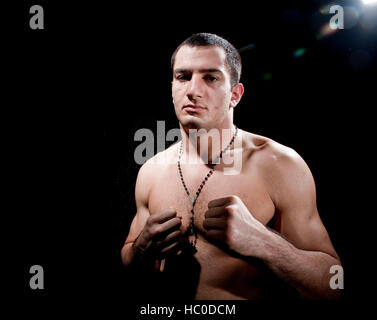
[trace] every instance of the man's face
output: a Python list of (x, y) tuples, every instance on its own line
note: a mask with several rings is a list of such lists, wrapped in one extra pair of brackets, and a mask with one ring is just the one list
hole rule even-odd
[(229, 121), (230, 111), (233, 105), (231, 104), (232, 96), (232, 90), (230, 82), (230, 75), (225, 63), (226, 56), (225, 51), (221, 48), (213, 46), (205, 47), (192, 47), (184, 45), (179, 50), (176, 55), (173, 70), (172, 93), (175, 110), (178, 119), (184, 127), (196, 129), (203, 128), (207, 130), (218, 127), (222, 127), (226, 121)]

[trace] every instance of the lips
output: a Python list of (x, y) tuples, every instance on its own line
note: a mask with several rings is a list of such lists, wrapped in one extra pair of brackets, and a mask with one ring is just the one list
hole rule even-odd
[(191, 104), (183, 106), (182, 110), (183, 108), (184, 110), (193, 112), (198, 111), (206, 109), (205, 108), (199, 105), (194, 105)]

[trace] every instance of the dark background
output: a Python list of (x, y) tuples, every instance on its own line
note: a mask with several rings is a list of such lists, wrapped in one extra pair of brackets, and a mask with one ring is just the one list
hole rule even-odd
[[(9, 203), (6, 216), (10, 218), (10, 236), (11, 268), (15, 275), (12, 280), (26, 301), (38, 306), (49, 304), (63, 307), (60, 312), (69, 312), (74, 305), (82, 312), (105, 306), (104, 301), (111, 300), (109, 309), (120, 305), (115, 301), (127, 299), (127, 279), (120, 261), (120, 251), (135, 211), (134, 188), (139, 165), (134, 162), (133, 153), (139, 142), (133, 140), (138, 128), (148, 128), (156, 133), (158, 120), (166, 120), (166, 131), (178, 127), (171, 101), (170, 83), (171, 79), (170, 58), (173, 51), (184, 39), (196, 32), (212, 32), (226, 38), (238, 49), (253, 44), (254, 48), (242, 51), (244, 96), (235, 111), (235, 124), (242, 129), (269, 137), (296, 150), (310, 166), (316, 182), (319, 212), (345, 268), (344, 302), (334, 308), (341, 311), (365, 296), (358, 284), (364, 284), (363, 271), (367, 273), (370, 253), (365, 247), (370, 241), (371, 212), (365, 208), (373, 199), (363, 179), (373, 179), (370, 167), (374, 98), (376, 68), (377, 26), (351, 16), (354, 11), (345, 16), (345, 29), (327, 35), (321, 34), (321, 27), (329, 23), (331, 15), (320, 13), (327, 1), (287, 1), (283, 3), (227, 2), (194, 2), (121, 4), (113, 2), (79, 4), (72, 1), (24, 3), (13, 6), (6, 31), (4, 68), (6, 80), (3, 91), (6, 98), (3, 120), (7, 185), (5, 200)], [(34, 291), (29, 288), (29, 268), (36, 263), (42, 265), (45, 271), (45, 290)], [(45, 12), (45, 30), (30, 30), (29, 25), (29, 7), (34, 4), (42, 5)], [(363, 11), (359, 1), (338, 1), (337, 4), (353, 6), (358, 13)], [(300, 47), (305, 49), (304, 54), (298, 57), (294, 54)], [(377, 11), (375, 7), (369, 11), (377, 20)]]

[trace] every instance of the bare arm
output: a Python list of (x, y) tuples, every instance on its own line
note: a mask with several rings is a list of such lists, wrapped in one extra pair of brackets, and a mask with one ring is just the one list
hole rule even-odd
[(260, 256), (275, 274), (296, 288), (301, 296), (307, 298), (325, 298), (334, 299), (339, 298), (339, 291), (331, 289), (329, 284), (331, 276), (330, 269), (332, 265), (341, 265), (339, 258), (331, 242), (328, 234), (319, 216), (316, 205), (316, 193), (314, 181), (311, 172), (301, 157), (291, 149), (287, 149), (277, 155), (271, 166), (270, 173), (271, 194), (277, 210), (278, 222), (275, 229), (283, 236), (270, 232), (265, 242), (266, 248)]
[(122, 263), (126, 266), (146, 266), (152, 270), (158, 269), (160, 261), (168, 254), (177, 249), (179, 241), (181, 221), (174, 209), (168, 208), (160, 212), (151, 215), (148, 209), (148, 201), (150, 189), (157, 171), (153, 164), (147, 162), (140, 170), (138, 176), (135, 189), (135, 196), (137, 212), (131, 224), (129, 233), (121, 252)]
[(148, 181), (147, 177), (150, 173), (150, 168), (148, 168), (148, 165), (143, 165), (139, 171), (136, 183), (135, 192), (135, 199), (137, 212), (131, 224), (129, 232), (124, 245), (121, 251), (121, 255), (122, 261), (125, 266), (129, 266), (135, 261), (140, 260), (142, 253), (139, 247), (134, 246), (134, 242), (140, 234), (144, 227), (150, 214), (148, 208), (148, 197), (150, 185)]
[(269, 193), (276, 207), (276, 215), (280, 220), (277, 230), (280, 234), (268, 228), (256, 219), (239, 197), (232, 195), (210, 201), (205, 216), (203, 227), (207, 230), (206, 235), (210, 240), (224, 244), (229, 249), (237, 253), (245, 258), (254, 257), (261, 259), (273, 272), (287, 283), (296, 288), (299, 294), (304, 298), (333, 299), (339, 298), (339, 292), (332, 289), (329, 284), (331, 276), (329, 268), (333, 265), (340, 265), (339, 259), (332, 245), (326, 230), (321, 221), (316, 208), (315, 188), (313, 179), (309, 169), (301, 158), (292, 150), (282, 146), (282, 150), (268, 150), (262, 156), (258, 169), (269, 187)]

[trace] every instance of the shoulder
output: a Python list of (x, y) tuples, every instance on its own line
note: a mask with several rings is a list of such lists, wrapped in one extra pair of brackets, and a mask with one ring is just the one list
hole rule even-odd
[(146, 161), (140, 168), (137, 176), (135, 192), (136, 192), (136, 196), (140, 196), (144, 199), (148, 199), (150, 190), (155, 182), (171, 165), (175, 165), (178, 157), (178, 143), (176, 143), (161, 152), (159, 152), (151, 158)]
[(141, 167), (138, 174), (148, 175), (152, 174), (153, 176), (157, 174), (163, 170), (176, 163), (178, 159), (179, 147), (179, 141), (170, 146), (164, 150), (159, 152), (155, 155), (146, 161)]
[(292, 148), (279, 143), (267, 137), (243, 131), (244, 138), (243, 147), (244, 149), (256, 163), (261, 170), (272, 170), (277, 172), (281, 170), (285, 171), (290, 169), (307, 168), (306, 164), (302, 157)]
[(281, 202), (292, 197), (307, 196), (311, 197), (315, 196), (315, 187), (313, 177), (309, 168), (304, 160), (293, 148), (286, 146), (266, 137), (254, 134), (246, 133), (245, 145), (245, 149), (249, 151), (249, 157), (260, 175), (266, 183), (274, 202)]

